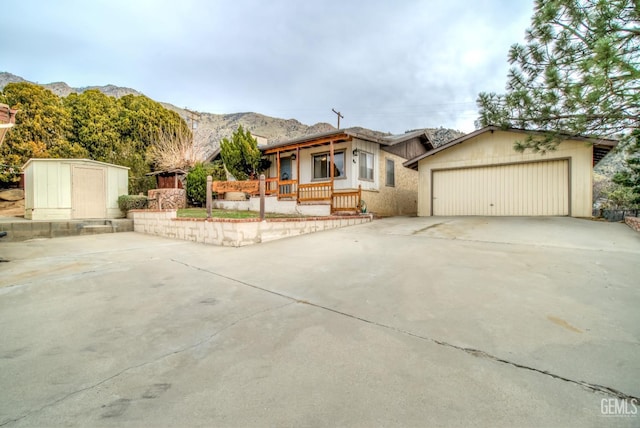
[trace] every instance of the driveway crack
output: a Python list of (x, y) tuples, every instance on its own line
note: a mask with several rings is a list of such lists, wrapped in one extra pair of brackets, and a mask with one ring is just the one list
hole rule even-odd
[(578, 380), (572, 379), (544, 370), (507, 360), (478, 349), (459, 346), (448, 342), (421, 335), (402, 329), (386, 324), (381, 323), (321, 305), (309, 302), (302, 302), (312, 306), (383, 328), (394, 331), (398, 333), (434, 343), (438, 345), (462, 351), (475, 357), (483, 358), (503, 364), (509, 365), (519, 369), (527, 370), (533, 372), (580, 386), (594, 393), (599, 393), (617, 398), (623, 400), (633, 400), (640, 401), (640, 398), (623, 392), (613, 388)]
[(464, 352), (475, 357), (491, 360), (501, 364), (509, 365), (516, 368), (533, 372), (582, 387), (594, 393), (598, 393), (624, 400), (633, 400), (640, 401), (640, 398), (623, 392), (613, 388), (580, 380), (576, 380), (541, 369), (510, 361), (478, 349), (459, 346), (451, 343), (415, 333), (389, 325), (348, 313), (323, 305), (305, 300), (301, 300), (291, 296), (234, 278), (215, 272), (173, 259), (172, 261), (194, 269), (227, 279), (234, 282), (265, 292), (282, 297), (296, 303), (305, 304), (316, 308), (321, 309), (346, 317), (409, 336), (422, 340), (431, 342), (440, 346), (446, 347)]
[(168, 352), (148, 361), (127, 367), (108, 377), (86, 387), (71, 392), (58, 399), (44, 405), (21, 416), (0, 422), (0, 427), (10, 423), (19, 421), (43, 410), (47, 408), (52, 407), (76, 395), (90, 390), (100, 386), (130, 371), (144, 367), (158, 362), (164, 359), (189, 351), (202, 345), (210, 341), (221, 333), (244, 321), (263, 314), (281, 309), (294, 303), (295, 302), (291, 301), (280, 305), (260, 310), (239, 318), (198, 341), (179, 349)]

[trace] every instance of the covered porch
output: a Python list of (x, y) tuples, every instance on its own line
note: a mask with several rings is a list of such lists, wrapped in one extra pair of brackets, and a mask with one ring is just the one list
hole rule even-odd
[[(361, 187), (353, 188), (344, 188), (349, 185), (344, 181), (347, 154), (352, 155), (350, 150), (352, 138), (350, 134), (334, 132), (325, 137), (305, 137), (285, 143), (263, 148), (263, 153), (271, 162), (271, 166), (266, 173), (266, 195), (274, 197), (279, 201), (294, 201), (300, 205), (322, 204), (329, 205), (331, 214), (342, 212), (360, 212), (362, 193)], [(250, 180), (246, 181), (213, 182), (213, 190), (219, 194), (235, 191), (255, 196), (259, 195), (259, 180)]]

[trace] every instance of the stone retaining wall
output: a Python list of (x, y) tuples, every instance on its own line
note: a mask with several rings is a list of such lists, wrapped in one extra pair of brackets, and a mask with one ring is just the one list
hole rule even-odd
[(134, 221), (134, 231), (141, 233), (214, 245), (238, 247), (321, 231), (370, 222), (373, 218), (369, 215), (333, 217), (320, 217), (269, 219), (262, 221), (258, 219), (222, 219), (218, 218), (206, 219), (177, 218), (175, 210), (131, 210), (129, 215)]
[(149, 209), (180, 209), (186, 207), (186, 189), (170, 188), (163, 188), (161, 189), (153, 189), (148, 191), (149, 205)]
[(637, 232), (640, 232), (640, 218), (628, 216), (624, 218), (625, 223)]

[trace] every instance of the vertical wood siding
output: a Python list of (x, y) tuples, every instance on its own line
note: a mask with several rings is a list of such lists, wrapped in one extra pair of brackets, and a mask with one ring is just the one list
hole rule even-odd
[(92, 168), (88, 167), (74, 166), (72, 176), (73, 214), (73, 218), (104, 218), (106, 215), (105, 170), (101, 168)]

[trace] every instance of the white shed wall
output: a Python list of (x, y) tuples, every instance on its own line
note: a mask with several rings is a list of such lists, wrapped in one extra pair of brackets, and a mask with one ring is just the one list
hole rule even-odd
[(67, 220), (73, 218), (72, 175), (72, 165), (86, 165), (95, 168), (102, 168), (105, 172), (106, 180), (105, 184), (106, 206), (105, 218), (118, 218), (122, 216), (117, 204), (117, 200), (120, 195), (128, 194), (128, 168), (89, 160), (49, 159), (32, 159), (24, 166), (25, 178), (25, 218), (33, 220)]

